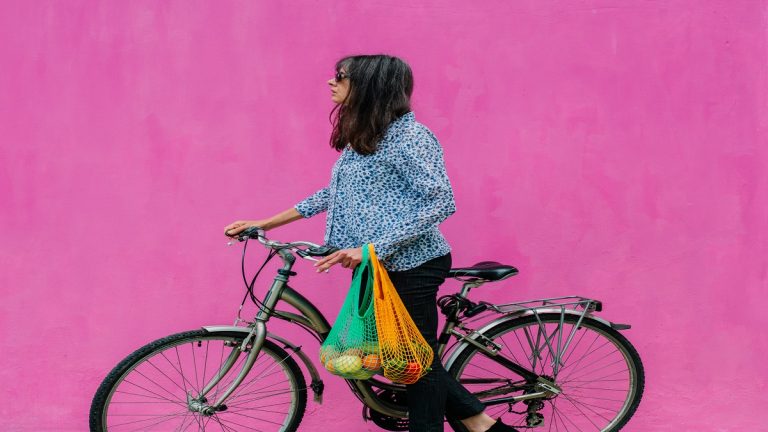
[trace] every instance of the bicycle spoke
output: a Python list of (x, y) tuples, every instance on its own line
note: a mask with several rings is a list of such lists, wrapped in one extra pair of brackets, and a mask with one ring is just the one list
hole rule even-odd
[(595, 424), (592, 420), (591, 416), (588, 415), (583, 412), (576, 403), (570, 398), (564, 395), (563, 395), (565, 400), (569, 402), (582, 414), (583, 418), (587, 419), (597, 430), (601, 430), (601, 428)]
[(530, 368), (533, 372), (534, 366), (531, 358), (529, 357), (528, 356), (526, 351), (516, 331), (511, 332), (514, 334), (517, 340), (523, 354), (528, 360)]
[[(241, 383), (239, 394), (240, 396), (246, 394), (246, 390), (255, 382), (264, 378), (269, 375), (265, 375), (265, 374), (275, 368), (279, 367), (286, 359), (290, 357), (290, 355), (282, 359), (281, 361), (277, 362), (270, 368), (260, 374), (257, 374), (257, 376), (250, 380), (250, 382), (246, 384)], [(236, 400), (239, 395), (233, 395), (229, 400)], [(280, 368), (274, 373), (281, 372)]]
[(223, 432), (228, 432), (233, 429), (231, 429), (226, 426), (220, 421), (216, 415), (212, 416), (213, 421), (214, 421), (225, 431)]
[[(553, 407), (553, 412), (556, 412), (559, 419), (561, 423), (566, 430), (566, 432), (569, 432), (569, 427), (568, 429), (567, 424), (563, 419), (564, 415), (561, 410), (556, 410), (554, 406)], [(578, 431), (582, 431), (581, 430), (571, 419), (566, 416), (565, 415), (565, 419), (572, 423), (570, 424), (575, 427)]]
[(268, 423), (278, 425), (278, 426), (282, 426), (282, 424), (281, 423), (277, 423), (272, 421), (261, 418), (250, 416), (240, 413), (231, 413), (231, 414), (244, 417)]
[[(157, 396), (151, 396), (134, 393), (123, 391), (117, 391), (114, 393), (125, 394), (146, 398), (158, 400), (163, 401), (162, 403), (171, 403), (182, 406), (186, 407), (186, 404), (181, 402), (172, 400), (155, 394)], [(157, 401), (153, 403), (158, 403)], [(117, 402), (112, 402), (115, 403)]]
[(164, 391), (176, 399), (178, 396), (154, 380), (148, 377), (143, 373), (137, 369), (134, 371), (137, 373), (148, 381)]
[(157, 426), (166, 422), (170, 420), (172, 420), (172, 418), (167, 418), (169, 419), (163, 419), (151, 424), (147, 425), (143, 425), (129, 432), (134, 432), (145, 431), (155, 426)]
[(513, 359), (513, 361), (517, 364), (521, 364), (521, 363), (517, 358), (515, 354), (506, 342), (505, 338), (504, 340), (504, 335), (501, 335), (499, 339), (501, 340), (501, 344), (508, 352), (512, 353)]
[[(265, 432), (259, 429), (258, 429), (248, 426), (238, 423), (230, 419), (227, 420), (227, 422), (238, 426), (246, 429), (250, 431), (263, 432)], [(223, 421), (225, 420), (219, 419)]]
[[(260, 356), (254, 363), (249, 374), (256, 376), (250, 380), (247, 378), (238, 386), (237, 393), (232, 395), (228, 398), (228, 402), (230, 402), (238, 397), (238, 394), (242, 394), (250, 384), (259, 379), (258, 367), (260, 366), (271, 357), (265, 356)], [(217, 388), (216, 396), (218, 396), (219, 389), (227, 389), (233, 383), (236, 378), (237, 373), (230, 373), (227, 378), (222, 380), (219, 384)], [(245, 356), (240, 356), (240, 357), (232, 368), (233, 371), (241, 370), (245, 362)]]
[[(155, 365), (154, 364), (151, 359), (148, 359), (146, 363), (153, 367), (156, 370), (178, 388), (186, 395), (186, 389), (181, 386), (175, 381), (172, 379), (164, 372)], [(162, 357), (165, 357), (164, 353)], [(183, 379), (182, 382), (184, 382)]]
[[(292, 393), (295, 391), (294, 390), (287, 390), (276, 392), (271, 393), (266, 396), (244, 400), (239, 401), (239, 403), (254, 402), (252, 401), (260, 400), (264, 399), (266, 397), (270, 397), (275, 396), (281, 394), (285, 394)], [(254, 393), (249, 393), (249, 395), (250, 395)]]
[[(186, 430), (190, 423), (194, 421), (194, 419), (189, 419), (194, 415), (188, 411), (187, 411), (182, 419), (182, 421), (178, 428), (174, 429), (174, 432), (182, 432)], [(187, 420), (191, 420), (189, 424), (187, 424)]]
[[(115, 424), (111, 424), (109, 428), (112, 428), (129, 425), (134, 425), (138, 423), (157, 420), (158, 417), (164, 421), (177, 417), (183, 416), (184, 412), (182, 411), (175, 413), (171, 414), (157, 415), (146, 415), (142, 414), (128, 415), (117, 416), (120, 417), (138, 417), (136, 416), (149, 417), (141, 420), (135, 420), (122, 423)], [(146, 428), (147, 426), (141, 426)]]
[[(571, 367), (569, 367), (570, 371), (571, 374), (575, 372), (574, 371), (578, 369), (579, 364), (586, 358), (595, 352), (596, 352), (608, 343), (609, 342), (605, 342), (604, 344), (596, 348), (581, 356), (577, 362)], [(569, 375), (568, 375), (562, 378), (566, 378), (571, 375)], [(600, 336), (596, 334), (596, 338)], [(590, 347), (591, 349), (591, 344)]]
[(581, 379), (573, 379), (566, 381), (560, 381), (561, 384), (568, 384), (576, 382), (583, 382), (612, 381), (626, 381), (626, 379), (606, 379), (615, 375), (627, 373), (628, 369), (625, 368), (620, 370), (598, 378), (589, 379), (587, 380), (583, 379), (592, 374), (599, 372), (603, 372), (605, 371), (598, 370), (590, 372), (577, 378), (583, 378)]
[(573, 353), (576, 352), (581, 342), (588, 332), (587, 331), (583, 329), (576, 328), (571, 331), (576, 331), (583, 330), (580, 335), (578, 340), (574, 343), (572, 342), (571, 346), (569, 346), (569, 353), (567, 357), (563, 360), (563, 367), (564, 369), (566, 364), (567, 365), (570, 358)]
[[(154, 395), (162, 399), (173, 401), (173, 399), (169, 399), (166, 397), (164, 397), (159, 394), (152, 391), (132, 382), (132, 381), (125, 380), (126, 383), (133, 385)], [(173, 398), (177, 396), (172, 394)]]
[(194, 352), (195, 341), (190, 342), (190, 348), (192, 355), (191, 355), (193, 362), (193, 366), (195, 374), (195, 378), (196, 388), (200, 389), (201, 388), (198, 377), (198, 371), (195, 353)]
[(177, 360), (178, 370), (173, 364), (170, 359), (168, 359), (164, 352), (159, 353), (169, 364), (175, 371), (179, 373), (179, 374), (182, 379), (182, 383), (184, 387), (183, 390), (185, 395), (188, 393), (187, 384), (191, 387), (198, 392), (200, 391), (186, 378), (183, 372), (183, 366), (182, 366), (178, 351), (178, 347), (174, 347), (177, 355)]
[[(602, 371), (599, 369), (583, 373), (574, 377), (570, 380), (567, 380), (570, 381), (574, 380), (572, 379), (583, 378), (593, 373)], [(624, 364), (624, 360), (623, 358), (619, 358), (608, 364), (603, 366), (599, 366), (602, 368), (607, 368), (612, 365), (620, 363)], [(595, 368), (599, 362), (599, 361), (589, 365)], [(563, 382), (567, 382), (567, 381), (563, 381)]]
[[(206, 376), (208, 361), (208, 352), (210, 341), (211, 340), (206, 340), (206, 345), (205, 356), (203, 364), (203, 368), (202, 379), (203, 385), (207, 385), (208, 381), (206, 380)], [(199, 393), (201, 389), (198, 389), (198, 395)]]

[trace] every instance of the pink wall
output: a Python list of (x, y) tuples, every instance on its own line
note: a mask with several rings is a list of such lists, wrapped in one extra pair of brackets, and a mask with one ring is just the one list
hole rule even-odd
[[(260, 218), (284, 209), (326, 183), (336, 154), (327, 148), (329, 99), (326, 83), (336, 58), (348, 53), (390, 52), (408, 59), (416, 75), (414, 112), (442, 140), (459, 211), (443, 225), (458, 265), (491, 258), (520, 266), (521, 276), (477, 292), (489, 300), (513, 300), (575, 293), (605, 300), (605, 318), (634, 324), (627, 334), (636, 344), (647, 366), (647, 394), (628, 431), (768, 431), (766, 365), (768, 195), (766, 1), (453, 1), (297, 1), (173, 2), (3, 1), (0, 7), (0, 289), (2, 429), (25, 431), (85, 431), (89, 400), (104, 374), (133, 348), (160, 336), (205, 324), (230, 323), (242, 292), (237, 248), (226, 248), (221, 228), (236, 218)], [(330, 376), (325, 405), (310, 405), (305, 430), (323, 430), (328, 421), (352, 431), (378, 430), (360, 419), (358, 402)], [(333, 316), (344, 293), (347, 269), (316, 276), (301, 262), (295, 284)], [(274, 231), (278, 239), (322, 240), (323, 216)]]

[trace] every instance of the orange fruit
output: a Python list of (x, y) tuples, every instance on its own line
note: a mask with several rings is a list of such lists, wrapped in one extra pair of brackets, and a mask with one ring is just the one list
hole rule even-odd
[(362, 367), (369, 370), (374, 371), (378, 371), (381, 367), (381, 360), (379, 356), (375, 354), (369, 354), (364, 357), (362, 361)]
[(422, 369), (421, 365), (419, 363), (415, 362), (408, 362), (404, 370), (405, 375), (406, 374), (415, 374), (417, 375), (421, 373)]
[(330, 348), (325, 348), (320, 350), (320, 359), (321, 363), (325, 364), (326, 363), (333, 358), (337, 356), (338, 356), (338, 352), (332, 348), (328, 347)]
[(421, 376), (422, 368), (420, 364), (415, 362), (408, 362), (408, 363), (402, 373), (400, 382), (403, 384), (411, 384), (416, 382)]

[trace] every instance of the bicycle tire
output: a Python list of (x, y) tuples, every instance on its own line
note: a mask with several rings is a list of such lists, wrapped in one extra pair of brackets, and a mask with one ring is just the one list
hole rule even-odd
[[(642, 397), (645, 381), (644, 369), (639, 355), (634, 347), (621, 333), (597, 320), (585, 316), (578, 330), (585, 328), (608, 337), (608, 341), (621, 350), (629, 371), (634, 371), (630, 386), (631, 390), (619, 414), (601, 432), (615, 432), (621, 430), (635, 413)], [(528, 326), (539, 326), (536, 317), (532, 316), (515, 317), (502, 322), (485, 332), (484, 336), (495, 341), (516, 330)], [(469, 345), (456, 359), (450, 366), (449, 373), (460, 381), (461, 374), (479, 351), (476, 347)], [(561, 315), (557, 313), (538, 314), (543, 323), (555, 324), (559, 322)], [(464, 427), (459, 421), (448, 418), (448, 422), (455, 431), (466, 431)], [(579, 316), (565, 315), (564, 322), (573, 325), (577, 322)], [(544, 421), (553, 422), (552, 418)], [(525, 423), (518, 426), (525, 427)], [(518, 375), (509, 372), (516, 377)]]
[[(227, 338), (235, 341), (243, 339), (243, 334), (236, 332), (210, 332), (203, 330), (195, 330), (174, 334), (154, 341), (140, 348), (125, 358), (107, 375), (98, 388), (93, 398), (89, 414), (89, 424), (91, 432), (101, 432), (112, 431), (105, 424), (110, 402), (116, 388), (126, 376), (139, 367), (146, 360), (168, 349), (180, 346), (187, 342), (210, 341), (219, 338)], [(275, 359), (282, 359), (278, 364), (286, 376), (291, 388), (291, 399), (292, 411), (289, 419), (285, 421), (280, 430), (291, 432), (296, 431), (302, 419), (306, 409), (307, 395), (306, 383), (302, 371), (294, 359), (283, 349), (270, 340), (265, 340), (258, 359), (262, 359), (265, 354)], [(255, 366), (246, 378), (247, 381), (254, 373)], [(212, 423), (208, 430), (214, 429), (216, 424)], [(236, 366), (229, 374), (236, 373)], [(240, 387), (245, 386), (245, 380)], [(182, 379), (186, 379), (182, 374)]]

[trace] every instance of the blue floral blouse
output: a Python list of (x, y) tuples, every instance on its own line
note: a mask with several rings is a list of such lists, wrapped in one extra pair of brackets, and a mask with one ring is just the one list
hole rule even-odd
[(417, 122), (413, 112), (408, 112), (390, 124), (375, 153), (367, 156), (359, 154), (348, 145), (341, 153), (332, 170), (330, 184), (297, 204), (295, 208), (303, 217), (308, 218), (327, 210), (325, 244), (343, 249), (359, 247), (366, 243), (372, 243), (385, 268), (391, 271), (400, 271), (413, 268), (431, 259), (447, 254), (451, 249), (437, 226), (455, 211), (455, 203), (452, 189), (446, 173), (442, 148), (434, 134), (425, 126)]

